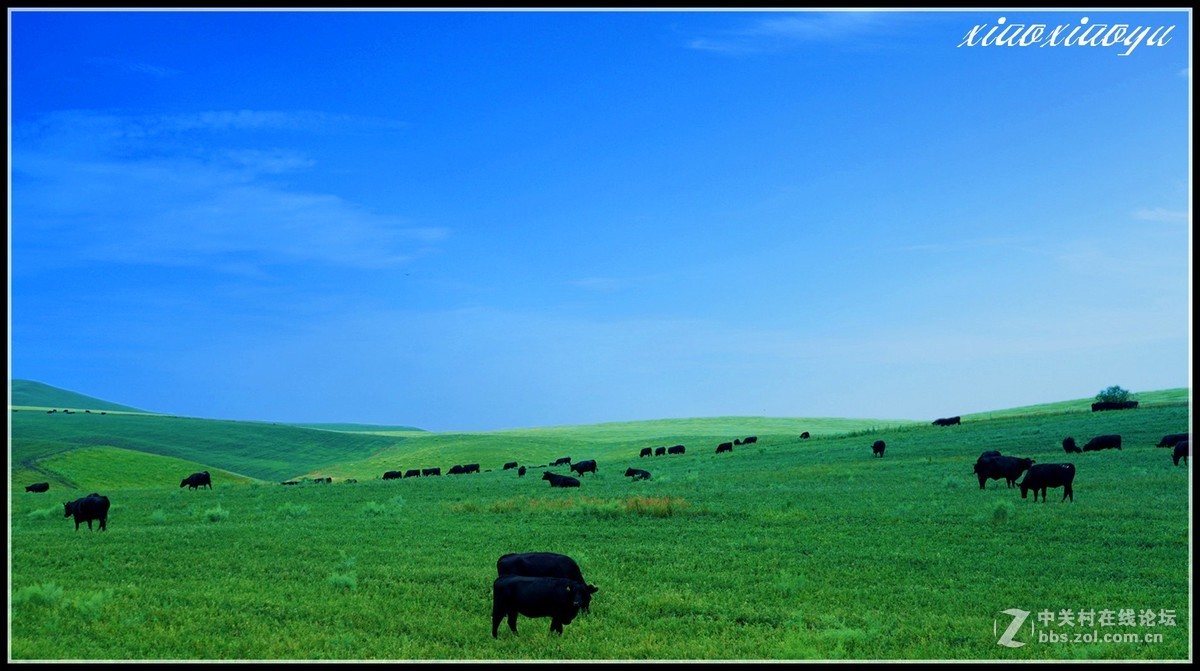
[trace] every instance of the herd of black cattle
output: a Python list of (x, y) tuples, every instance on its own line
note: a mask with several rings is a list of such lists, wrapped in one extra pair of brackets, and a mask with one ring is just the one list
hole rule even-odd
[[(571, 623), (579, 612), (590, 613), (591, 595), (599, 589), (585, 581), (576, 561), (565, 555), (541, 552), (502, 555), (497, 562), (497, 577), (493, 583), (492, 636), (497, 638), (500, 622), (507, 618), (509, 627), (516, 636), (518, 614), (531, 618), (551, 617), (550, 632), (562, 635), (564, 625)], [(1030, 490), (1045, 503), (1047, 488), (1064, 488), (1062, 501), (1073, 500), (1074, 465), (1070, 463), (1035, 464), (1033, 459), (1002, 455), (998, 450), (982, 452), (974, 465), (980, 488), (984, 490), (988, 479), (1005, 479), (1008, 488), (1019, 487), (1024, 500)], [(96, 492), (64, 504), (64, 517), (74, 517), (76, 532), (84, 521), (91, 531), (93, 520), (99, 521), (99, 530), (105, 531), (110, 500)], [(1121, 448), (1121, 436), (1113, 434), (1097, 436), (1080, 448), (1071, 436), (1061, 442), (1066, 453), (1077, 453)], [(1177, 467), (1181, 459), (1186, 466), (1190, 450), (1189, 433), (1165, 435), (1156, 446), (1172, 448), (1172, 460)], [(596, 461), (592, 459), (572, 463), (569, 456), (552, 461), (551, 466), (567, 465), (579, 476), (596, 472)], [(440, 475), (440, 467), (384, 472), (383, 480)], [(212, 486), (211, 475), (206, 471), (192, 474), (182, 480), (179, 486), (195, 490)], [(578, 478), (544, 471), (542, 479), (550, 482), (551, 487), (580, 487)], [(687, 453), (683, 444), (670, 447), (641, 448), (639, 457)], [(716, 454), (732, 452), (733, 446), (757, 443), (757, 436), (718, 444)], [(453, 465), (448, 474), (479, 473), (479, 464)], [(650, 472), (629, 467), (624, 475), (635, 480), (650, 478)], [(872, 443), (872, 456), (883, 457), (886, 447), (883, 440)], [(43, 482), (26, 486), (26, 492), (47, 492), (50, 484)], [(523, 477), (527, 469), (516, 462), (506, 462), (502, 470), (518, 469), (518, 477)], [(933, 425), (948, 426), (961, 423), (959, 417), (934, 420)], [(333, 479), (323, 476), (309, 481), (330, 483)], [(296, 485), (298, 481), (285, 481), (283, 485)], [(811, 434), (804, 432), (800, 438), (808, 438)]]

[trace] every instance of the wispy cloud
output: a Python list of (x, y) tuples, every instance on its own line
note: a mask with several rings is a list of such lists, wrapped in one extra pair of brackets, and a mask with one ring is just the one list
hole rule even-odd
[(860, 11), (820, 12), (789, 14), (759, 19), (743, 26), (692, 38), (687, 43), (687, 47), (699, 50), (729, 54), (743, 54), (780, 51), (806, 44), (831, 44), (861, 39), (879, 32), (888, 25), (888, 13)]
[(1133, 215), (1136, 219), (1151, 221), (1170, 223), (1187, 223), (1189, 219), (1187, 211), (1172, 210), (1160, 207), (1154, 208), (1143, 208), (1134, 212)]
[(140, 62), (134, 62), (115, 58), (98, 56), (87, 59), (91, 62), (107, 68), (151, 76), (157, 78), (166, 78), (180, 74), (179, 70), (163, 66)]
[(13, 238), (26, 264), (96, 262), (171, 265), (206, 265), (251, 274), (265, 265), (312, 262), (363, 268), (380, 268), (404, 262), (448, 236), (447, 229), (415, 225), (398, 214), (376, 212), (331, 193), (292, 188), (270, 177), (309, 170), (316, 162), (300, 150), (274, 147), (245, 148), (246, 137), (230, 138), (232, 131), (268, 128), (313, 128), (329, 118), (319, 113), (237, 111), (168, 116), (126, 116), (80, 112), (55, 115), (15, 129), (13, 152), (13, 213), (19, 224)]

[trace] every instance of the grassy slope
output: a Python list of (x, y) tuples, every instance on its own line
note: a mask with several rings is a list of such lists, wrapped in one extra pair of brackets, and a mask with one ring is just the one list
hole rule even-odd
[[(107, 533), (74, 532), (43, 496), (14, 496), (12, 524), (12, 656), (17, 659), (538, 659), (970, 659), (1028, 661), (1055, 659), (1186, 659), (1190, 654), (1189, 468), (1171, 466), (1169, 451), (1152, 447), (1163, 434), (1189, 430), (1188, 407), (1179, 403), (1130, 411), (1045, 413), (972, 421), (951, 428), (920, 424), (801, 440), (792, 434), (760, 435), (760, 443), (725, 455), (698, 448), (681, 457), (638, 458), (626, 448), (668, 441), (666, 435), (614, 448), (578, 491), (552, 490), (541, 481), (509, 472), (358, 484), (222, 487), (203, 493), (134, 488), (118, 493)], [(496, 557), (508, 551), (562, 551), (578, 559), (589, 581), (600, 586), (591, 616), (578, 618), (561, 638), (547, 634), (548, 620), (520, 618), (521, 637), (490, 638), (489, 601)], [(1161, 628), (1161, 644), (1039, 644), (1023, 633), (1024, 648), (996, 646), (995, 621), (1007, 609), (1174, 609), (1179, 626)], [(1075, 502), (1031, 502), (996, 481), (979, 491), (970, 466), (981, 451), (992, 449), (1049, 463), (1072, 460), (1078, 467)], [(415, 449), (446, 450), (479, 460), (489, 450), (527, 449), (538, 456), (558, 454), (563, 436), (544, 439), (519, 435), (434, 436), (411, 442)], [(1107, 432), (1124, 438), (1124, 450), (1065, 455), (1060, 440), (1069, 434), (1081, 442)], [(670, 515), (639, 513), (630, 505), (641, 495), (668, 507)], [(627, 466), (647, 468), (654, 479), (635, 483), (620, 475)], [(61, 567), (98, 561), (103, 571), (63, 571)], [(884, 459), (870, 457), (875, 438), (889, 444)]]
[(146, 412), (135, 408), (105, 401), (81, 394), (61, 389), (35, 381), (15, 379), (11, 381), (12, 406), (22, 408), (62, 409), (83, 410), (88, 409), (105, 411)]
[[(177, 458), (205, 466), (209, 470), (227, 470), (253, 478), (272, 481), (295, 477), (345, 460), (358, 460), (402, 442), (403, 438), (313, 430), (284, 425), (131, 414), (72, 414), (36, 412), (11, 413), (13, 477), (39, 472), (38, 480), (48, 480), (66, 486), (73, 480), (86, 489), (88, 484), (55, 472), (47, 459), (53, 455), (86, 447), (113, 447)], [(122, 462), (97, 463), (95, 476), (115, 484), (121, 479), (114, 473), (103, 472), (123, 468)]]

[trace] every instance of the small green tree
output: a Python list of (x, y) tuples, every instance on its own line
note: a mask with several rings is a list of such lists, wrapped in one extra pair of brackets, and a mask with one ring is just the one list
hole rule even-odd
[(1119, 386), (1115, 385), (1107, 388), (1098, 393), (1095, 398), (1097, 402), (1115, 402), (1119, 403), (1133, 400), (1131, 392)]

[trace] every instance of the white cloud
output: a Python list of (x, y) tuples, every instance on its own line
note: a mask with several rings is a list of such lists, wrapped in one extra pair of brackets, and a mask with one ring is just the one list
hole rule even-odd
[(877, 32), (886, 25), (885, 13), (860, 11), (838, 12), (804, 12), (763, 18), (742, 27), (693, 38), (686, 45), (693, 49), (731, 54), (779, 51), (802, 44), (816, 43), (827, 44), (859, 39)]
[(1154, 208), (1143, 208), (1138, 210), (1133, 213), (1134, 217), (1141, 220), (1162, 222), (1169, 223), (1187, 223), (1189, 219), (1187, 211), (1170, 210), (1159, 206)]
[[(363, 268), (380, 268), (405, 262), (448, 235), (446, 228), (415, 226), (397, 214), (376, 212), (332, 194), (292, 188), (267, 179), (277, 174), (306, 171), (316, 163), (299, 150), (274, 148), (245, 148), (246, 138), (238, 138), (239, 149), (226, 148), (229, 132), (246, 129), (309, 127), (328, 118), (321, 114), (241, 111), (169, 116), (129, 116), (75, 111), (53, 115), (23, 126), (16, 132), (12, 153), (15, 268), (93, 262), (175, 265), (207, 265), (247, 274), (267, 264), (312, 262)], [(35, 240), (38, 255), (25, 254), (19, 243)]]

